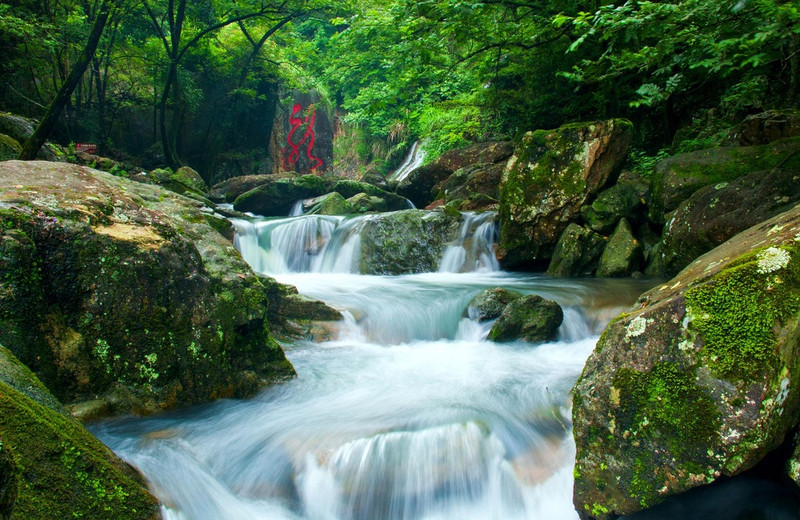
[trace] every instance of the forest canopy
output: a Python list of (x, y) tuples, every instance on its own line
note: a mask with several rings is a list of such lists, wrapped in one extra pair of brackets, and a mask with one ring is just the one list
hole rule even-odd
[(214, 163), (215, 154), (248, 152), (252, 125), (271, 125), (276, 106), (289, 92), (315, 90), (349, 127), (358, 129), (365, 141), (406, 145), (423, 138), (431, 155), (478, 140), (513, 137), (521, 132), (586, 119), (627, 116), (639, 129), (637, 146), (650, 155), (664, 148), (683, 150), (716, 144), (721, 129), (747, 114), (770, 108), (797, 106), (800, 69), (800, 8), (794, 0), (675, 0), (671, 1), (521, 0), (515, 1), (397, 0), (321, 2), (317, 0), (205, 0), (197, 3), (183, 0), (24, 0), (0, 2), (0, 73), (2, 110), (41, 119), (78, 62), (104, 4), (109, 10), (102, 35), (80, 80), (71, 92), (50, 138), (63, 144), (81, 141), (97, 142), (101, 153), (167, 165)]

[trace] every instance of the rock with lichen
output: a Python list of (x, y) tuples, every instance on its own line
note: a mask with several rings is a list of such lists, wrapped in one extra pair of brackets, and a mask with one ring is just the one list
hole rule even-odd
[(499, 288), (488, 289), (477, 294), (470, 302), (465, 312), (468, 317), (479, 322), (489, 321), (498, 318), (509, 303), (523, 296), (519, 293), (498, 287)]
[(219, 398), (251, 396), (267, 385), (294, 376), (293, 368), (268, 331), (266, 288), (232, 245), (208, 223), (204, 205), (156, 186), (141, 184), (81, 166), (58, 163), (9, 161), (0, 163), (0, 341), (33, 370), (61, 402), (71, 405), (83, 402), (96, 403), (89, 415), (133, 412), (145, 413)]
[(563, 311), (557, 303), (543, 298), (537, 295), (529, 295), (511, 300), (505, 307), (490, 331), (488, 336), (490, 340), (498, 342), (505, 342), (521, 340), (535, 343), (539, 343), (556, 339), (559, 327), (563, 320)]
[(605, 277), (620, 277), (630, 275), (641, 267), (643, 252), (643, 246), (634, 236), (630, 225), (626, 219), (622, 219), (608, 240), (598, 263), (596, 276)]
[(797, 424), (800, 412), (800, 231), (800, 206), (748, 229), (694, 261), (675, 278), (643, 295), (635, 307), (607, 326), (573, 390), (573, 430), (577, 448), (574, 495), (575, 506), (583, 517), (607, 519), (648, 508), (675, 494), (750, 469), (781, 444)]
[(632, 136), (632, 124), (625, 120), (614, 120), (566, 125), (554, 130), (540, 130), (526, 133), (521, 139), (502, 176), (499, 212), (501, 223), (501, 232), (497, 253), (503, 265), (510, 268), (545, 267), (550, 259), (558, 239), (569, 224), (579, 218), (581, 208), (612, 180), (617, 168), (624, 159)]
[(607, 241), (597, 233), (587, 227), (583, 227), (571, 222), (562, 234), (557, 243), (547, 270), (548, 275), (562, 277), (568, 277), (592, 274), (596, 270), (598, 261), (603, 252)]
[(76, 420), (65, 414), (61, 406), (29, 369), (19, 361), (6, 349), (0, 346), (0, 418), (0, 519), (109, 518), (147, 520), (160, 518), (158, 502), (147, 490), (144, 480), (136, 471), (95, 438)]

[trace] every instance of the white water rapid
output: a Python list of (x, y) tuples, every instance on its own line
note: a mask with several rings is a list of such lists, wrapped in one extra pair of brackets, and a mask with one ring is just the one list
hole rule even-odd
[[(358, 228), (370, 225), (370, 218), (299, 217), (237, 222), (237, 246), (253, 267), (345, 312), (337, 339), (321, 343), (299, 341), (285, 347), (299, 377), (247, 401), (224, 401), (150, 418), (124, 418), (95, 425), (93, 432), (146, 476), (167, 520), (273, 519), (310, 520), (453, 520), (577, 519), (572, 503), (574, 444), (571, 437), (569, 393), (603, 326), (648, 287), (639, 281), (565, 280), (500, 272), (490, 254), (496, 231), (485, 216), (468, 215), (445, 253), (438, 272), (398, 276), (367, 276), (356, 273), (360, 251)], [(566, 312), (558, 341), (537, 346), (524, 343), (496, 344), (485, 340), (490, 325), (472, 321), (464, 314), (469, 301), (482, 290), (499, 286), (556, 300)]]
[(424, 161), (425, 157), (425, 153), (421, 143), (418, 141), (413, 144), (408, 155), (402, 164), (389, 177), (389, 181), (400, 182), (404, 180), (412, 171), (420, 167)]

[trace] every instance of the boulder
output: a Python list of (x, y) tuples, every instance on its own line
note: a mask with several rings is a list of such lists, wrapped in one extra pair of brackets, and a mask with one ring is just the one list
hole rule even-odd
[(0, 163), (0, 329), (0, 341), (33, 370), (62, 402), (105, 401), (108, 413), (148, 412), (225, 397), (251, 396), (265, 386), (295, 374), (279, 345), (268, 335), (266, 289), (232, 245), (208, 224), (201, 204), (156, 186), (141, 184), (81, 166), (58, 163), (9, 161)]
[(580, 211), (584, 221), (591, 229), (599, 233), (606, 234), (614, 230), (621, 218), (630, 220), (635, 219), (637, 211), (644, 206), (644, 198), (647, 192), (647, 185), (641, 182), (629, 181), (620, 181), (611, 187), (599, 193), (596, 199), (590, 204), (582, 207)]
[(346, 215), (356, 213), (355, 209), (340, 193), (333, 192), (328, 194), (303, 201), (304, 209), (304, 214), (335, 215)]
[(280, 177), (273, 175), (247, 175), (243, 176), (233, 177), (213, 185), (210, 189), (209, 194), (209, 198), (215, 202), (220, 203), (232, 203), (240, 196), (262, 185), (270, 183)]
[(391, 213), (379, 214), (372, 217), (361, 233), (361, 249), (360, 272), (364, 274), (384, 274), (395, 275), (436, 271), (448, 242), (455, 238), (461, 226), (462, 220), (460, 213), (456, 212), (413, 210), (406, 210)]
[[(208, 195), (208, 188), (198, 172), (187, 166), (184, 166), (173, 172), (170, 168), (152, 170), (147, 177), (157, 184), (182, 195), (194, 194), (204, 196)], [(109, 171), (105, 168), (97, 168), (104, 171)]]
[[(0, 112), (0, 133), (10, 137), (15, 140), (18, 144), (23, 145), (28, 138), (33, 134), (38, 123), (34, 120), (17, 115), (5, 112)], [(46, 141), (40, 150), (37, 156), (39, 159), (51, 161), (61, 160), (63, 153), (58, 147)]]
[(64, 414), (60, 404), (54, 410), (47, 403), (58, 403), (35, 376), (7, 350), (0, 345), (0, 366), (13, 369), (13, 374), (5, 374), (0, 383), (0, 505), (0, 518), (48, 519), (53, 518), (94, 518), (151, 519), (160, 518), (158, 501), (147, 491), (144, 479), (93, 436), (76, 420)]
[(490, 289), (483, 291), (474, 297), (470, 302), (466, 310), (467, 316), (471, 319), (480, 322), (489, 321), (498, 318), (509, 303), (514, 300), (523, 297), (520, 293), (504, 289), (499, 288)]
[(772, 110), (749, 116), (735, 128), (730, 137), (731, 144), (735, 146), (747, 146), (767, 144), (780, 139), (800, 136), (800, 112), (796, 109), (785, 109), (783, 110)]
[(355, 213), (382, 212), (387, 210), (386, 200), (379, 197), (373, 196), (361, 192), (345, 200), (352, 206)]
[(577, 448), (574, 496), (575, 507), (583, 515), (606, 519), (648, 508), (671, 496), (726, 476), (736, 475), (756, 465), (767, 454), (780, 445), (798, 424), (800, 400), (800, 205), (741, 233), (688, 265), (676, 278), (643, 294), (633, 309), (612, 321), (603, 333), (573, 390), (573, 431)]
[(396, 211), (410, 208), (409, 201), (405, 198), (367, 183), (343, 179), (345, 180), (337, 180), (333, 185), (331, 190), (340, 194), (346, 199), (357, 195), (361, 193), (365, 193), (372, 197), (377, 197), (384, 200), (386, 211)]
[(597, 277), (618, 277), (627, 276), (640, 269), (643, 256), (643, 246), (634, 236), (630, 225), (626, 219), (622, 219), (608, 241), (599, 260), (597, 270)]
[(606, 242), (604, 238), (590, 229), (571, 223), (567, 227), (560, 237), (547, 270), (548, 275), (560, 277), (569, 277), (592, 274), (595, 270), (599, 259), (603, 252)]
[(344, 318), (339, 311), (322, 302), (299, 294), (296, 287), (278, 282), (274, 279), (262, 276), (261, 280), (266, 289), (269, 303), (268, 310), (269, 323), (271, 332), (284, 337), (297, 338), (308, 338), (311, 334), (311, 330), (320, 322), (331, 322), (340, 321)]
[(512, 143), (505, 141), (499, 142), (491, 142), (477, 143), (466, 148), (446, 152), (433, 162), (422, 166), (411, 172), (395, 189), (398, 194), (410, 200), (417, 207), (424, 207), (431, 203), (436, 198), (436, 192), (431, 193), (436, 185), (445, 181), (455, 172), (463, 168), (477, 164), (487, 165), (504, 163), (511, 155), (513, 151)]
[(577, 220), (581, 208), (611, 181), (617, 167), (624, 159), (632, 134), (632, 126), (629, 121), (616, 119), (607, 121), (566, 125), (554, 130), (541, 130), (526, 133), (520, 141), (514, 154), (508, 162), (502, 178), (499, 213), (501, 221), (501, 233), (497, 254), (505, 268), (546, 267), (559, 238), (570, 222)]
[(665, 224), (669, 213), (673, 211), (696, 191), (703, 187), (731, 181), (754, 172), (768, 170), (779, 167), (800, 172), (800, 137), (777, 140), (767, 145), (742, 147), (725, 147), (702, 150), (676, 155), (660, 161), (656, 164), (651, 182), (648, 215), (651, 221), (660, 224)]
[(0, 134), (0, 161), (16, 159), (22, 151), (22, 145), (10, 136), (4, 134)]
[(719, 245), (743, 230), (785, 211), (800, 201), (800, 170), (779, 170), (756, 172), (732, 181), (720, 183), (700, 189), (680, 205), (664, 229), (661, 257), (656, 263), (660, 266), (659, 276), (673, 276), (697, 257)]
[(461, 211), (477, 211), (496, 210), (499, 203), (499, 188), (504, 168), (503, 164), (485, 164), (481, 163), (463, 168), (455, 172), (438, 188), (444, 195), (446, 203), (460, 201), (457, 206)]
[(505, 342), (523, 340), (529, 342), (543, 342), (555, 340), (560, 326), (563, 320), (563, 312), (560, 306), (556, 303), (536, 295), (528, 295), (511, 301), (504, 309), (490, 331), (489, 339), (496, 342)]
[(288, 216), (292, 208), (299, 200), (316, 197), (329, 192), (330, 183), (321, 177), (311, 174), (295, 177), (271, 177), (257, 187), (238, 196), (234, 201), (234, 209), (238, 211), (249, 212), (265, 216)]

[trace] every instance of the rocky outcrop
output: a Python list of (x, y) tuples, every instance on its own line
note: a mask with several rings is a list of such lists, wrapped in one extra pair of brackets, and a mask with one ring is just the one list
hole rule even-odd
[(331, 193), (303, 201), (304, 214), (334, 215), (346, 215), (355, 213), (355, 209), (340, 193)]
[(480, 322), (489, 321), (498, 318), (509, 303), (523, 296), (519, 293), (499, 288), (490, 289), (483, 291), (474, 297), (467, 306), (466, 313), (469, 318)]
[(544, 267), (552, 256), (555, 245), (568, 224), (579, 217), (581, 208), (611, 181), (617, 167), (625, 157), (632, 135), (632, 125), (626, 120), (610, 120), (600, 122), (571, 124), (552, 130), (540, 130), (523, 135), (502, 176), (500, 203), (501, 234), (497, 254), (506, 268)]
[(462, 211), (477, 211), (496, 210), (499, 204), (499, 188), (504, 168), (504, 164), (478, 164), (459, 169), (448, 178), (439, 188), (440, 194), (444, 196), (444, 202)]
[(598, 194), (597, 198), (588, 205), (582, 207), (580, 213), (585, 223), (593, 230), (602, 234), (607, 234), (614, 230), (620, 220), (624, 218), (630, 221), (636, 219), (638, 211), (644, 207), (644, 199), (648, 188), (647, 184), (638, 180), (620, 180), (619, 182)]
[(365, 274), (386, 274), (393, 275), (436, 271), (444, 250), (448, 242), (454, 238), (461, 226), (462, 219), (460, 214), (441, 211), (406, 210), (391, 213), (381, 214), (370, 217), (369, 225), (365, 226), (361, 234), (361, 250), (360, 273)]
[[(458, 170), (475, 165), (482, 165), (492, 171), (490, 165), (503, 163), (511, 156), (513, 149), (511, 143), (505, 141), (478, 143), (465, 148), (446, 152), (435, 161), (414, 170), (397, 186), (396, 193), (412, 201), (416, 207), (424, 207), (431, 203), (437, 197), (438, 189), (434, 189), (437, 185), (445, 181)], [(476, 177), (474, 183), (480, 184)]]
[(662, 246), (660, 250), (661, 258), (656, 261), (659, 276), (673, 276), (697, 257), (719, 245), (740, 232), (789, 209), (800, 201), (800, 170), (780, 170), (756, 172), (730, 182), (724, 182), (702, 188), (681, 204), (665, 227)]
[(179, 167), (174, 173), (171, 169), (157, 169), (150, 172), (149, 177), (153, 182), (179, 194), (185, 195), (189, 193), (204, 196), (208, 196), (209, 190), (204, 180), (197, 171), (187, 166)]
[(4, 134), (0, 134), (0, 161), (16, 159), (22, 151), (22, 146), (13, 138)]
[(680, 203), (687, 199), (696, 191), (703, 187), (731, 181), (750, 173), (778, 168), (796, 171), (800, 171), (800, 138), (792, 138), (776, 141), (767, 145), (743, 147), (728, 147), (716, 148), (676, 155), (660, 161), (656, 165), (651, 184), (648, 214), (651, 221), (663, 225), (668, 219), (666, 215), (678, 208)]
[(0, 345), (0, 364), (4, 369), (0, 385), (0, 496), (0, 518), (50, 519), (55, 518), (94, 518), (151, 519), (160, 518), (158, 502), (149, 493), (142, 478), (130, 467), (87, 431), (80, 423), (63, 413), (61, 405), (51, 408), (48, 404), (58, 402), (47, 391), (39, 380), (7, 350)]
[(297, 288), (290, 285), (282, 284), (271, 278), (261, 277), (268, 299), (268, 311), (270, 330), (274, 333), (284, 337), (305, 338), (311, 336), (311, 330), (317, 322), (327, 322), (340, 321), (344, 318), (340, 312), (324, 303), (299, 294)]
[(606, 242), (602, 236), (588, 228), (570, 223), (562, 234), (554, 250), (551, 261), (547, 270), (548, 275), (560, 277), (569, 277), (593, 274), (597, 267), (598, 261), (603, 252)]
[(576, 508), (584, 515), (605, 519), (651, 507), (669, 496), (751, 468), (780, 444), (799, 422), (800, 395), (800, 206), (791, 210), (743, 232), (693, 262), (674, 279), (644, 294), (631, 312), (622, 315), (606, 328), (573, 391), (573, 427), (577, 449), (574, 496)]
[(278, 344), (268, 335), (266, 289), (232, 245), (207, 223), (203, 205), (158, 187), (140, 184), (80, 166), (57, 163), (5, 161), (0, 168), (0, 341), (33, 370), (56, 396), (68, 403), (91, 400), (103, 405), (97, 413), (149, 412), (224, 397), (254, 395), (262, 386), (293, 376), (293, 370)]
[(634, 237), (632, 229), (626, 219), (622, 219), (613, 233), (608, 240), (598, 263), (597, 276), (602, 277), (617, 277), (628, 276), (641, 268), (643, 248), (640, 242)]
[[(15, 140), (18, 144), (23, 145), (28, 138), (34, 133), (37, 123), (35, 120), (30, 119), (14, 114), (4, 112), (0, 112), (0, 133), (10, 137)], [(40, 150), (37, 156), (40, 159), (51, 161), (55, 161), (62, 160), (63, 153), (58, 147), (46, 141)]]
[(504, 342), (521, 340), (529, 342), (538, 343), (549, 341), (556, 339), (559, 327), (563, 320), (563, 312), (560, 306), (556, 303), (536, 295), (530, 295), (514, 299), (505, 307), (489, 333), (489, 339), (498, 342)]
[(772, 110), (749, 116), (732, 131), (730, 138), (731, 144), (738, 146), (747, 146), (767, 144), (780, 139), (800, 136), (800, 111), (793, 109), (785, 109), (783, 110)]

